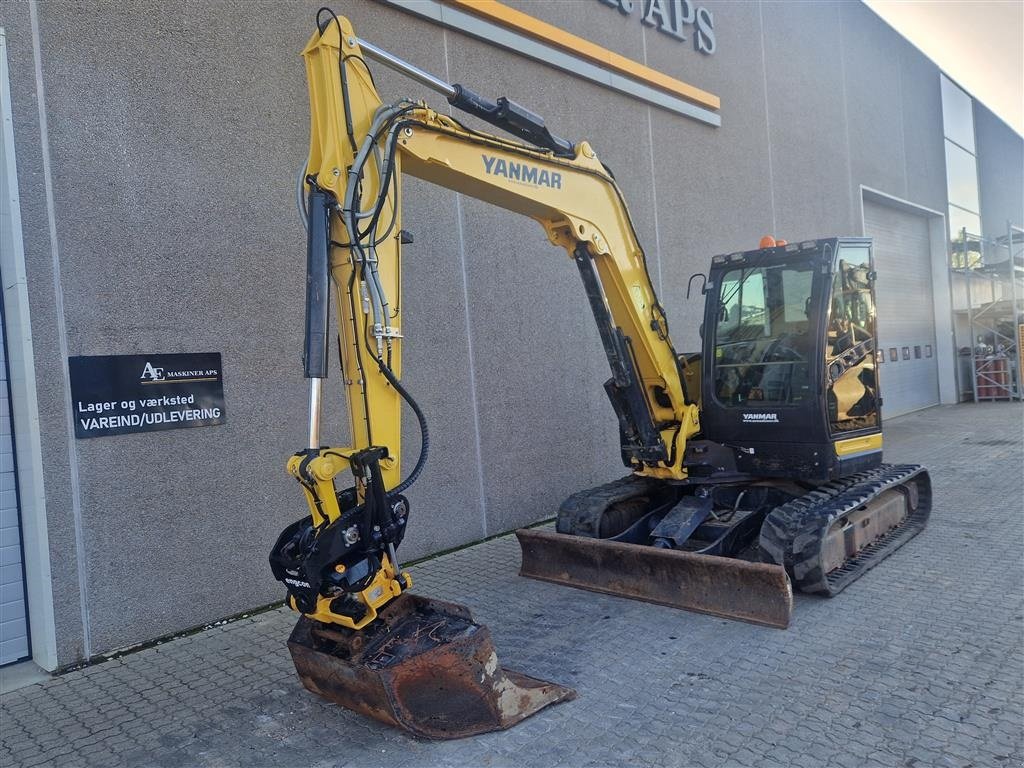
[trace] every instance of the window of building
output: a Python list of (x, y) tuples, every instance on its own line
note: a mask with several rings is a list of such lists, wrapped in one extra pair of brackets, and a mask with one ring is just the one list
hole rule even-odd
[(979, 203), (976, 162), (976, 157), (949, 140), (945, 140), (948, 199), (949, 203), (971, 212), (978, 213), (980, 208)]
[(942, 74), (941, 79), (942, 104), (947, 176), (947, 192), (952, 266), (956, 268), (971, 268), (981, 265), (981, 236), (980, 203), (973, 115), (973, 105), (971, 97)]
[(980, 236), (972, 233), (979, 233), (981, 229), (980, 216), (976, 213), (965, 210), (951, 203), (948, 208), (951, 239), (952, 257), (952, 266), (957, 269), (978, 267), (981, 263)]
[(955, 142), (970, 153), (975, 154), (975, 143), (972, 98), (945, 76), (941, 76), (942, 106), (944, 129), (945, 137)]
[(965, 210), (955, 205), (949, 205), (949, 219), (950, 229), (954, 242), (958, 242), (962, 232), (966, 229), (969, 234), (978, 232), (980, 229), (980, 216), (976, 213)]

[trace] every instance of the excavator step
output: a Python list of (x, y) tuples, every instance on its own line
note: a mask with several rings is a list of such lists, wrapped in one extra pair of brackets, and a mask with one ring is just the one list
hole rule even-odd
[(287, 643), (302, 683), (309, 691), (344, 707), (426, 739), (455, 739), (510, 727), (547, 706), (577, 697), (572, 689), (501, 668), (488, 628), (473, 621), (468, 608), (404, 592), (381, 611), (378, 620), (360, 632), (300, 617)]
[(793, 594), (789, 579), (783, 566), (566, 534), (540, 529), (521, 529), (516, 531), (522, 553), (521, 576), (577, 588), (779, 628), (788, 628), (793, 609)]

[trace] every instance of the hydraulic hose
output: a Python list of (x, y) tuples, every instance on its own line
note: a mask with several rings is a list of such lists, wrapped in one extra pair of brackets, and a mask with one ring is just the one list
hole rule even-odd
[(381, 360), (377, 359), (378, 366), (382, 374), (396, 390), (413, 411), (418, 421), (421, 435), (421, 444), (419, 457), (411, 472), (401, 483), (389, 492), (400, 495), (413, 484), (421, 473), (428, 457), (429, 449), (429, 433), (426, 419), (418, 404), (403, 386), (391, 370)]
[[(366, 139), (356, 153), (346, 186), (344, 199), (339, 211), (352, 239), (351, 246), (360, 256), (364, 270), (368, 267), (370, 279), (366, 281), (375, 322), (383, 324), (387, 319), (383, 311), (388, 304), (383, 294), (376, 269), (376, 258), (372, 235), (380, 215), (389, 175), (390, 153), (386, 149), (383, 158), (376, 146), (377, 135), (388, 121), (410, 109), (412, 105), (402, 104), (380, 108), (375, 115)], [(420, 451), (412, 472), (388, 493), (400, 494), (412, 486), (422, 472), (429, 454), (429, 432), (426, 419), (420, 407), (383, 360), (370, 352), (381, 373), (413, 411), (417, 419), (421, 437)], [(374, 155), (383, 187), (375, 205), (367, 211), (356, 210), (356, 195), (358, 179), (371, 151)], [(296, 203), (304, 225), (308, 230), (309, 220), (305, 197), (306, 169), (304, 164), (298, 174), (296, 189)], [(368, 255), (359, 241), (357, 221), (371, 218), (366, 232), (371, 235)]]
[(298, 169), (296, 185), (296, 203), (298, 212), (304, 228), (308, 231), (308, 213), (306, 209), (306, 184), (307, 166), (305, 160)]

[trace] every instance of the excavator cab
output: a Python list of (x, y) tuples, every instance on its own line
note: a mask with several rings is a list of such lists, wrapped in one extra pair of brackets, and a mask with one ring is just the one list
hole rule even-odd
[(881, 463), (881, 417), (876, 365), (875, 279), (869, 238), (826, 238), (713, 257), (706, 291), (702, 377), (702, 426), (706, 439), (739, 448), (733, 451), (736, 472), (763, 477), (795, 477), (819, 483), (876, 467)]

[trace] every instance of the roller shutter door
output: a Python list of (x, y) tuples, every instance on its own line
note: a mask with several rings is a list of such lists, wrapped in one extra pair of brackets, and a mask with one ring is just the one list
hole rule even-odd
[(879, 367), (883, 417), (891, 417), (939, 404), (939, 396), (930, 248), (927, 219), (904, 211), (864, 201), (865, 234), (873, 238), (877, 277), (876, 285), (879, 344), (885, 359)]
[(3, 324), (3, 305), (0, 297), (0, 665), (7, 664), (29, 656), (28, 635), (20, 525), (14, 459), (5, 339)]

